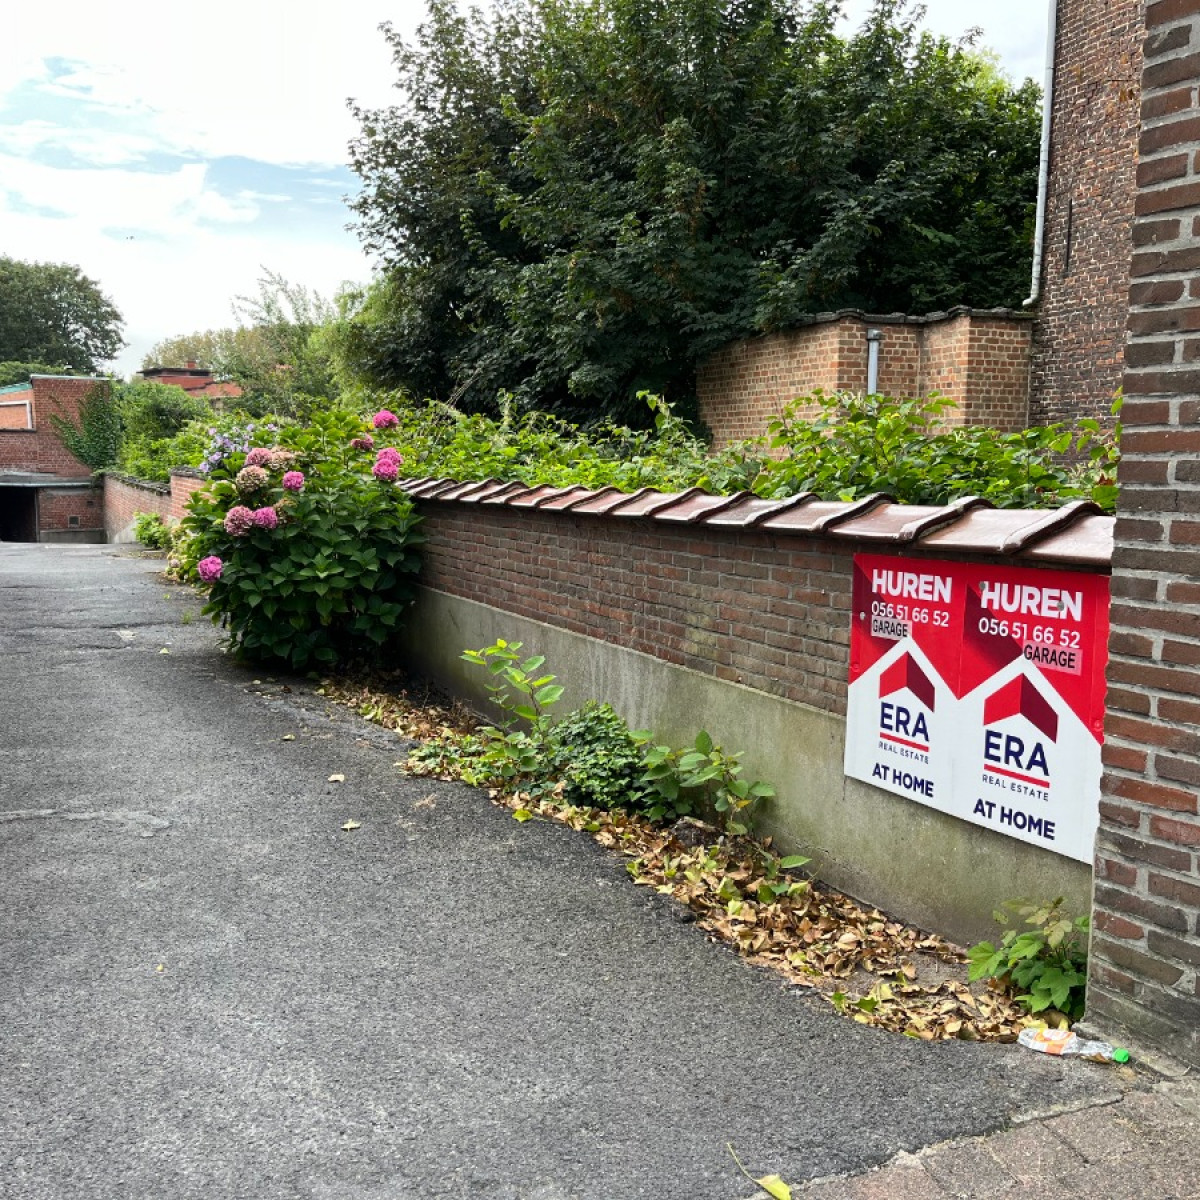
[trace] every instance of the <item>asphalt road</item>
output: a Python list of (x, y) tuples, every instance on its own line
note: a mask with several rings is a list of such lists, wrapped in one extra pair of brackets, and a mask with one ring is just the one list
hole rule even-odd
[(669, 902), (630, 885), (622, 863), (571, 831), (538, 822), (520, 825), (469, 787), (403, 777), (399, 742), (322, 701), (303, 680), (268, 679), (228, 660), (192, 594), (160, 580), (160, 563), (106, 547), (0, 546), (0, 1198), (406, 1200), (471, 1197), (493, 1200), (735, 1200), (754, 1191), (732, 1163), (729, 1142), (755, 1174), (777, 1172), (792, 1183), (884, 1162), (900, 1150), (996, 1129), (1018, 1115), (1097, 1099), (1112, 1088), (1103, 1068), (1046, 1060), (1013, 1047), (923, 1043), (862, 1028), (735, 957), (674, 917)]

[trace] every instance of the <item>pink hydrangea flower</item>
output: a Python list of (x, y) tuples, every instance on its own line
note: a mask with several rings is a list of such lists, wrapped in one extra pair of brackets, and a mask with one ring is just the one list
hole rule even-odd
[(374, 447), (374, 439), (368, 434), (353, 439), (350, 444), (352, 449), (360, 451), (371, 451)]
[(272, 450), (265, 448), (260, 447), (252, 448), (246, 455), (244, 466), (249, 467), (253, 466), (258, 467), (265, 467), (271, 465), (272, 455)]
[(222, 559), (215, 555), (201, 559), (197, 565), (197, 571), (201, 580), (205, 582), (212, 582), (220, 578), (224, 565)]
[(253, 522), (256, 527), (268, 530), (274, 530), (278, 525), (278, 513), (274, 507), (268, 506), (259, 508), (253, 512)]
[(286, 470), (291, 468), (297, 460), (297, 456), (295, 452), (281, 449), (272, 449), (269, 453), (270, 455), (269, 464), (273, 469), (280, 470)]
[(385, 409), (379, 411), (374, 415), (373, 422), (375, 429), (381, 429), (396, 428), (399, 424), (399, 419), (394, 413)]
[(394, 482), (398, 475), (398, 465), (393, 459), (380, 457), (373, 466), (372, 471), (377, 479), (387, 482)]
[(378, 452), (377, 457), (377, 461), (390, 461), (394, 463), (398, 466), (402, 464), (404, 460), (402, 455), (398, 451), (391, 447), (385, 447)]
[(241, 494), (250, 494), (265, 488), (269, 482), (269, 477), (266, 470), (262, 466), (249, 465), (240, 470), (235, 478), (235, 485)]
[(302, 490), (305, 482), (305, 477), (303, 473), (299, 471), (288, 471), (282, 478), (282, 486), (285, 490), (293, 492), (298, 492)]
[(238, 537), (245, 535), (254, 525), (253, 511), (241, 504), (230, 508), (224, 519), (224, 528), (231, 536)]

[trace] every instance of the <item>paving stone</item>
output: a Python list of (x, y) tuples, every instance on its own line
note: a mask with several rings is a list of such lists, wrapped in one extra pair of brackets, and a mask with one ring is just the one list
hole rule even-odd
[(1056, 1179), (1080, 1171), (1086, 1164), (1082, 1156), (1042, 1124), (1026, 1126), (1000, 1134), (988, 1140), (988, 1148), (1008, 1172), (1020, 1182)]
[(1088, 1163), (1104, 1163), (1136, 1151), (1138, 1142), (1129, 1124), (1121, 1118), (1119, 1105), (1067, 1114), (1047, 1121), (1045, 1127), (1068, 1144)]
[(922, 1155), (922, 1161), (927, 1173), (939, 1183), (946, 1192), (957, 1200), (988, 1200), (1003, 1195), (1016, 1186), (1016, 1180), (990, 1151), (986, 1139), (971, 1139), (938, 1146)]

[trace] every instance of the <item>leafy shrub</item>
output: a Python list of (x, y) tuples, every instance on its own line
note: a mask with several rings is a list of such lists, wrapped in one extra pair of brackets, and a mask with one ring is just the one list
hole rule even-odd
[(124, 435), (128, 438), (154, 440), (170, 438), (182, 431), (189, 423), (212, 418), (212, 407), (207, 399), (189, 394), (181, 387), (144, 380), (135, 380), (131, 383), (115, 385), (114, 392), (121, 417)]
[(134, 534), (138, 542), (151, 549), (166, 549), (169, 543), (169, 531), (161, 516), (153, 513), (140, 512), (135, 514), (133, 525)]
[(989, 941), (980, 942), (968, 950), (969, 980), (989, 979), (1009, 991), (1017, 992), (1014, 998), (1034, 1014), (1054, 1007), (1072, 1020), (1083, 1016), (1087, 975), (1087, 943), (1090, 920), (1086, 915), (1073, 920), (1062, 912), (1063, 897), (1050, 902), (1008, 901), (994, 916), (998, 923), (1008, 926), (998, 947)]
[(606, 809), (623, 808), (633, 811), (644, 811), (650, 808), (653, 791), (643, 780), (645, 769), (641, 742), (609, 704), (589, 701), (552, 727), (549, 737), (550, 755), (554, 771), (564, 784), (563, 798), (573, 805)]
[(409, 764), (415, 773), (451, 774), (473, 784), (494, 786), (540, 798), (552, 796), (573, 805), (640, 812), (653, 820), (672, 821), (698, 810), (714, 813), (729, 833), (744, 834), (747, 830), (737, 817), (758, 800), (775, 794), (767, 783), (742, 781), (739, 755), (726, 753), (702, 730), (692, 746), (680, 749), (654, 744), (651, 733), (631, 730), (610, 705), (590, 701), (555, 724), (548, 711), (564, 694), (554, 675), (543, 672), (544, 656), (521, 657), (522, 643), (500, 639), (490, 647), (463, 652), (462, 659), (488, 669), (496, 681), (488, 686), (492, 699), (506, 714), (500, 727), (488, 726), (469, 736), (452, 735), (426, 743), (410, 755)]
[(350, 443), (363, 429), (357, 418), (336, 412), (317, 415), (307, 429), (289, 429), (286, 448), (251, 447), (251, 454), (229, 453), (211, 472), (212, 485), (193, 494), (183, 526), (192, 536), (184, 572), (194, 564), (200, 579), (211, 586), (205, 611), (226, 628), (232, 648), (247, 658), (283, 661), (297, 670), (378, 653), (398, 626), (414, 594), (413, 578), (419, 566), (417, 520), (409, 497), (370, 473), (369, 460)]
[[(940, 396), (918, 400), (819, 392), (795, 402), (769, 424), (769, 445), (783, 457), (767, 461), (754, 491), (776, 499), (812, 490), (823, 498), (849, 500), (882, 490), (908, 504), (943, 504), (967, 495), (982, 496), (1001, 508), (1050, 506), (1088, 497), (1110, 511), (1115, 506), (1119, 429), (1107, 435), (1094, 420), (1084, 420), (1074, 434), (1062, 424), (1005, 434), (983, 427), (938, 428), (953, 403)], [(815, 419), (803, 414), (814, 401), (820, 409)]]
[[(1115, 504), (1119, 430), (1106, 434), (1094, 420), (1082, 421), (1076, 434), (1061, 425), (1004, 434), (985, 428), (942, 428), (938, 424), (953, 406), (946, 399), (898, 400), (885, 397), (817, 393), (794, 402), (770, 425), (768, 438), (733, 444), (714, 454), (658, 396), (642, 395), (655, 413), (655, 431), (639, 431), (607, 423), (585, 430), (539, 412), (515, 415), (508, 404), (500, 419), (465, 415), (445, 406), (397, 406), (400, 425), (388, 436), (403, 452), (413, 474), (451, 477), (465, 481), (489, 478), (539, 484), (675, 491), (694, 486), (720, 494), (745, 490), (775, 500), (811, 491), (824, 499), (851, 499), (882, 490), (904, 503), (941, 504), (976, 494), (1003, 508), (1052, 506), (1089, 497), (1111, 512)], [(815, 402), (819, 411), (815, 419), (804, 415)]]

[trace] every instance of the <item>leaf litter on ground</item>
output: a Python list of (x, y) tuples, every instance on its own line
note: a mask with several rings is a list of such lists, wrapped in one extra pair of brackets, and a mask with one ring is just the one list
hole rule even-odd
[[(955, 1039), (1013, 1043), (1027, 1025), (1060, 1022), (1053, 1011), (1033, 1019), (1004, 989), (968, 984), (965, 950), (938, 935), (919, 930), (805, 876), (772, 849), (771, 842), (729, 835), (690, 818), (668, 827), (630, 812), (580, 807), (565, 802), (561, 784), (547, 795), (487, 789), (493, 802), (510, 810), (519, 823), (541, 818), (590, 834), (599, 844), (625, 857), (633, 882), (674, 900), (686, 909), (683, 916), (751, 964), (779, 973), (793, 986), (822, 995), (842, 1014), (859, 1023), (929, 1041)], [(424, 753), (420, 762), (396, 763), (411, 773), (446, 780), (460, 779), (450, 747), (469, 736), (479, 723), (470, 710), (394, 673), (381, 678), (323, 680), (318, 693), (409, 740), (446, 744), (446, 755)]]

